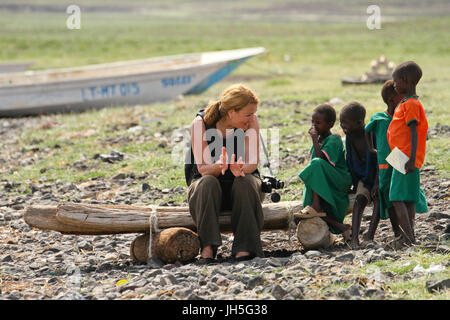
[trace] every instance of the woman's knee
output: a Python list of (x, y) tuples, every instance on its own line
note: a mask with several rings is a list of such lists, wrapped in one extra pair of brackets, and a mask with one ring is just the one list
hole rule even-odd
[(232, 190), (233, 195), (248, 194), (248, 192), (253, 192), (261, 196), (261, 179), (253, 175), (249, 174), (244, 177), (235, 178), (233, 183)]
[(219, 180), (214, 176), (210, 175), (206, 175), (193, 182), (193, 187), (191, 193), (190, 191), (190, 196), (191, 196), (196, 193), (202, 193), (200, 194), (211, 193), (220, 193), (222, 192)]

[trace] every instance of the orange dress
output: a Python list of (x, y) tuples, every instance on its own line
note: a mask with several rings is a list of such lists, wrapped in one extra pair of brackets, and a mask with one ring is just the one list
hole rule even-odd
[(387, 132), (388, 143), (389, 143), (391, 150), (397, 147), (406, 155), (410, 158), (411, 152), (411, 133), (408, 125), (413, 121), (417, 122), (418, 141), (416, 157), (415, 167), (420, 169), (424, 161), (426, 149), (426, 141), (428, 128), (428, 124), (424, 109), (417, 96), (411, 96), (402, 100), (394, 112), (393, 118)]

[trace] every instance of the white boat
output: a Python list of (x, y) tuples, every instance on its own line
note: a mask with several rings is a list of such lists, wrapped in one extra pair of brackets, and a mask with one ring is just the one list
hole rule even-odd
[(188, 54), (85, 66), (81, 67), (0, 74), (0, 117), (20, 116), (59, 112), (76, 112), (88, 109), (112, 106), (144, 104), (161, 101), (168, 101), (180, 95), (197, 94), (202, 92), (223, 78), (247, 59), (253, 56), (264, 53), (265, 49), (261, 47)]

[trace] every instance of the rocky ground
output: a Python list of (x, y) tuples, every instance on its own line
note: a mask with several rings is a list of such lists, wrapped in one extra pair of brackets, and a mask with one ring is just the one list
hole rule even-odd
[[(136, 235), (76, 236), (32, 229), (23, 220), (24, 209), (30, 204), (55, 204), (68, 198), (74, 201), (90, 203), (105, 203), (140, 204), (152, 197), (156, 199), (168, 193), (186, 193), (186, 188), (182, 187), (160, 190), (147, 184), (148, 178), (145, 174), (121, 174), (108, 179), (93, 179), (87, 182), (74, 183), (40, 180), (32, 185), (0, 179), (0, 299), (237, 299), (390, 299), (392, 295), (386, 283), (396, 280), (411, 280), (413, 273), (399, 274), (377, 271), (364, 275), (356, 273), (354, 268), (381, 260), (396, 260), (412, 254), (418, 247), (445, 254), (449, 254), (450, 222), (449, 190), (450, 180), (440, 178), (433, 165), (422, 169), (422, 186), (426, 194), (429, 205), (429, 213), (416, 215), (417, 247), (394, 251), (384, 246), (393, 237), (389, 221), (380, 221), (374, 242), (366, 243), (358, 250), (352, 250), (339, 239), (331, 248), (305, 251), (297, 241), (294, 232), (284, 231), (262, 232), (262, 238), (265, 257), (237, 263), (230, 259), (232, 234), (223, 234), (223, 245), (219, 250), (219, 265), (198, 266), (193, 262), (182, 264), (164, 264), (160, 261), (154, 260), (147, 264), (140, 264), (132, 261), (129, 255), (129, 245)], [(15, 140), (20, 128), (29, 124), (18, 119), (8, 121), (8, 126), (3, 125), (0, 130), (3, 141)], [(0, 164), (4, 170), (14, 162), (33, 161), (19, 153), (1, 155)], [(431, 290), (435, 287), (450, 287), (449, 280), (435, 281), (431, 278), (426, 285)], [(367, 208), (361, 231), (367, 230), (371, 208)], [(31, 188), (32, 193), (17, 195), (18, 191)], [(450, 263), (448, 259), (442, 267), (449, 269)], [(439, 134), (444, 129), (440, 126), (434, 130)], [(129, 192), (134, 187), (142, 192)], [(107, 193), (111, 190), (116, 190), (113, 194)]]

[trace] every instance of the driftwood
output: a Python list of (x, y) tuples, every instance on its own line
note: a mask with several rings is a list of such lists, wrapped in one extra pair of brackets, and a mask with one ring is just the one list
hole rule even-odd
[[(142, 262), (147, 261), (150, 223), (161, 231), (152, 238), (152, 255), (167, 263), (190, 260), (197, 255), (199, 248), (198, 239), (195, 233), (196, 227), (187, 207), (144, 207), (128, 205), (108, 205), (69, 203), (61, 203), (56, 206), (30, 206), (26, 208), (24, 219), (27, 224), (38, 229), (58, 231), (64, 234), (91, 235), (97, 235), (127, 233), (143, 233), (132, 242), (130, 249), (130, 255), (134, 260)], [(297, 237), (300, 243), (307, 249), (327, 247), (334, 241), (334, 236), (329, 232), (327, 224), (320, 218), (301, 220), (297, 217), (302, 207), (300, 201), (286, 201), (282, 202), (263, 204), (264, 223), (262, 231), (273, 230), (287, 230), (293, 222), (299, 221), (297, 228)], [(222, 212), (219, 218), (221, 232), (231, 232), (231, 212)], [(354, 198), (350, 197), (349, 213), (353, 206)]]
[[(200, 247), (200, 243), (196, 233), (189, 229), (177, 227), (165, 229), (158, 233), (153, 234), (152, 239), (152, 257), (157, 258), (166, 263), (173, 263), (177, 261), (184, 262), (191, 260), (198, 255)], [(150, 234), (143, 234), (133, 240), (130, 246), (130, 255), (133, 260), (140, 262), (147, 262), (149, 251), (149, 244)]]
[(86, 226), (69, 225), (61, 222), (56, 219), (57, 206), (28, 206), (24, 214), (24, 219), (27, 224), (33, 227), (43, 230), (51, 230), (58, 231), (64, 234), (94, 235), (101, 234), (105, 233), (98, 232), (95, 228), (90, 228)]
[(329, 230), (327, 223), (319, 217), (315, 217), (313, 218), (300, 220), (297, 226), (297, 238), (300, 243), (307, 249), (326, 248), (330, 246), (334, 241), (335, 237)]
[[(54, 230), (66, 234), (83, 234), (87, 235), (96, 234), (141, 233), (148, 233), (150, 225), (150, 218), (153, 212), (152, 208), (127, 205), (102, 205), (71, 203), (60, 203), (57, 207), (28, 206), (25, 212), (24, 219), (30, 226), (46, 230)], [(264, 223), (263, 230), (288, 229), (290, 222), (301, 209), (300, 201), (290, 201), (274, 203), (263, 204)], [(156, 207), (154, 213), (157, 228), (162, 229), (177, 227), (183, 227), (196, 231), (196, 227), (187, 207)], [(222, 232), (231, 232), (231, 212), (222, 212), (219, 218), (220, 227)]]

